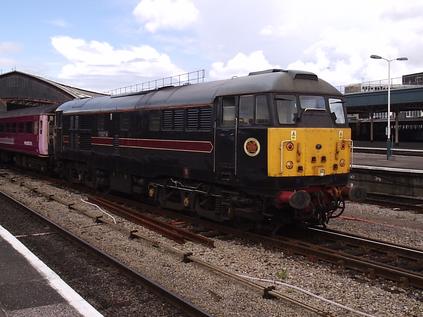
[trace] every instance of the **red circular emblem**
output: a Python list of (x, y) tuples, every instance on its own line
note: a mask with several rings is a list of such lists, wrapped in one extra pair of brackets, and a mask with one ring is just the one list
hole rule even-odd
[(247, 155), (251, 156), (255, 156), (259, 154), (260, 150), (260, 144), (257, 139), (253, 138), (249, 138), (245, 141), (244, 146), (244, 150)]

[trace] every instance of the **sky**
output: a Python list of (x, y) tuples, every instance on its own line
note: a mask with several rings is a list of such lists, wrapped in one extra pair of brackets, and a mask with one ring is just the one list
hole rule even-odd
[(423, 71), (423, 0), (357, 0), (353, 1), (337, 0), (168, 0), (3, 0), (1, 4), (0, 35), (0, 73), (15, 70), (26, 72), (77, 87), (99, 91), (103, 91), (168, 76), (204, 69), (208, 81), (246, 75), (250, 72), (273, 68), (296, 69), (314, 72), (320, 77), (336, 86), (388, 78), (387, 61), (370, 59), (370, 55), (375, 54), (390, 59), (406, 56), (409, 61), (392, 61), (391, 66), (391, 78)]

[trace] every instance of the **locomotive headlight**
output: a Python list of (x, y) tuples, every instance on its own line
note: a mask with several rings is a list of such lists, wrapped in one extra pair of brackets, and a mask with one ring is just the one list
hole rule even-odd
[(345, 160), (343, 159), (341, 159), (339, 163), (340, 166), (343, 167), (345, 166)]
[(294, 143), (293, 142), (289, 142), (286, 144), (286, 148), (288, 151), (292, 151), (294, 148)]
[(342, 141), (341, 145), (341, 149), (344, 150), (346, 146), (346, 145), (345, 141)]
[(292, 169), (294, 165), (295, 164), (291, 161), (287, 161), (286, 164), (286, 168), (288, 169)]

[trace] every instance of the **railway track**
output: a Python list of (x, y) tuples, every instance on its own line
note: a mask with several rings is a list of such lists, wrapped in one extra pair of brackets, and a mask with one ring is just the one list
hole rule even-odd
[[(113, 276), (120, 276), (121, 274), (130, 278), (133, 284), (134, 281), (155, 294), (160, 298), (159, 303), (159, 307), (167, 304), (172, 306), (175, 311), (181, 313), (175, 313), (175, 316), (210, 317), (210, 315), (201, 309), (174, 293), (164, 288), (160, 285), (147, 277), (135, 271), (115, 258), (107, 254), (101, 250), (81, 239), (63, 227), (58, 225), (36, 211), (28, 207), (4, 193), (0, 191), (0, 198), (1, 200), (13, 205), (18, 209), (26, 213), (36, 216), (43, 225), (43, 231), (47, 227), (52, 229), (48, 230), (56, 233), (75, 244), (98, 257), (109, 267), (111, 266), (115, 268), (115, 271), (107, 282), (113, 283)], [(125, 278), (121, 276), (120, 283), (122, 284)], [(157, 304), (150, 298), (151, 305)], [(27, 226), (34, 225), (28, 223)], [(55, 256), (57, 256), (57, 251), (56, 249)], [(104, 298), (101, 302), (105, 302)], [(158, 308), (159, 310), (164, 308)]]
[(271, 245), (276, 245), (292, 254), (304, 256), (313, 261), (319, 260), (331, 263), (343, 268), (361, 272), (372, 278), (377, 277), (383, 278), (397, 282), (402, 287), (410, 286), (423, 289), (423, 250), (410, 248), (364, 237), (328, 229), (316, 228), (310, 228), (293, 232), (289, 232), (285, 235), (277, 235), (271, 236), (249, 232), (210, 222), (174, 212), (152, 207), (146, 208), (144, 204), (134, 202), (114, 196), (115, 204), (121, 204), (132, 205), (134, 209), (146, 209), (161, 216), (169, 217), (187, 222), (187, 227), (191, 227), (196, 233), (225, 239), (237, 237), (254, 240), (260, 242), (268, 241)]
[(411, 286), (418, 288), (423, 289), (423, 250), (403, 246), (361, 236), (329, 229), (310, 227), (304, 231), (298, 232), (293, 235), (296, 240), (303, 242), (303, 251), (309, 250), (311, 254), (316, 253), (318, 257), (349, 269), (358, 270), (366, 274), (370, 277), (381, 277), (395, 281), (404, 287)]
[[(315, 314), (319, 316), (328, 316), (332, 315), (328, 311), (309, 304), (305, 301), (299, 300), (292, 296), (283, 293), (283, 292), (276, 290), (274, 285), (263, 286), (261, 283), (257, 283), (250, 279), (231, 272), (220, 267), (204, 261), (194, 255), (190, 252), (184, 252), (156, 241), (147, 236), (141, 234), (134, 230), (130, 230), (128, 236), (135, 241), (142, 240), (150, 244), (155, 248), (159, 248), (179, 256), (184, 263), (194, 263), (208, 270), (213, 273), (224, 277), (237, 283), (248, 287), (259, 293), (263, 298), (278, 299), (283, 301), (290, 305)], [(84, 215), (91, 218), (96, 222), (106, 224), (116, 230), (123, 232), (128, 231), (119, 227), (119, 225), (108, 219), (103, 219), (103, 216), (94, 216), (78, 208), (73, 204), (58, 198), (43, 191), (37, 187), (30, 186), (13, 178), (9, 178), (10, 181), (17, 183), (21, 186), (25, 187), (35, 193), (43, 196), (47, 199), (55, 201), (68, 207), (70, 210), (79, 212)], [(125, 199), (117, 198), (118, 202), (107, 202), (104, 197), (90, 197), (95, 201), (101, 205), (113, 206), (117, 209), (121, 209), (125, 202), (131, 202)], [(65, 229), (58, 226), (60, 230), (64, 230), (65, 233), (78, 240), (81, 240)], [(49, 220), (36, 211), (30, 210), (48, 222)], [(130, 274), (139, 274), (128, 267), (126, 268), (130, 270)], [(94, 246), (95, 252), (104, 253), (100, 250), (97, 250)], [(150, 206), (142, 205), (150, 210)], [(358, 315), (369, 316), (365, 314), (359, 313)], [(187, 316), (197, 316), (194, 312), (193, 314)], [(343, 310), (348, 308), (341, 305)], [(111, 257), (111, 259), (120, 262), (116, 259)], [(82, 239), (80, 242), (86, 244)], [(153, 218), (150, 215), (149, 219)], [(122, 209), (129, 209), (128, 207)]]
[(367, 193), (366, 201), (370, 203), (382, 206), (386, 206), (390, 207), (401, 208), (413, 211), (417, 213), (423, 213), (423, 199), (418, 197), (405, 196), (391, 195), (380, 193)]

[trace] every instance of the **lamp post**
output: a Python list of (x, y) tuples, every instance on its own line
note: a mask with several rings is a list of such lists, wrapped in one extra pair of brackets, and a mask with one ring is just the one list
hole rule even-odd
[(380, 56), (378, 55), (371, 55), (370, 58), (375, 59), (381, 59), (385, 60), (388, 64), (388, 102), (387, 109), (388, 113), (387, 114), (387, 160), (391, 159), (392, 153), (391, 133), (390, 122), (390, 88), (391, 84), (390, 71), (390, 64), (391, 62), (396, 60), (401, 61), (405, 61), (409, 59), (406, 57), (400, 57), (392, 59), (388, 59)]

